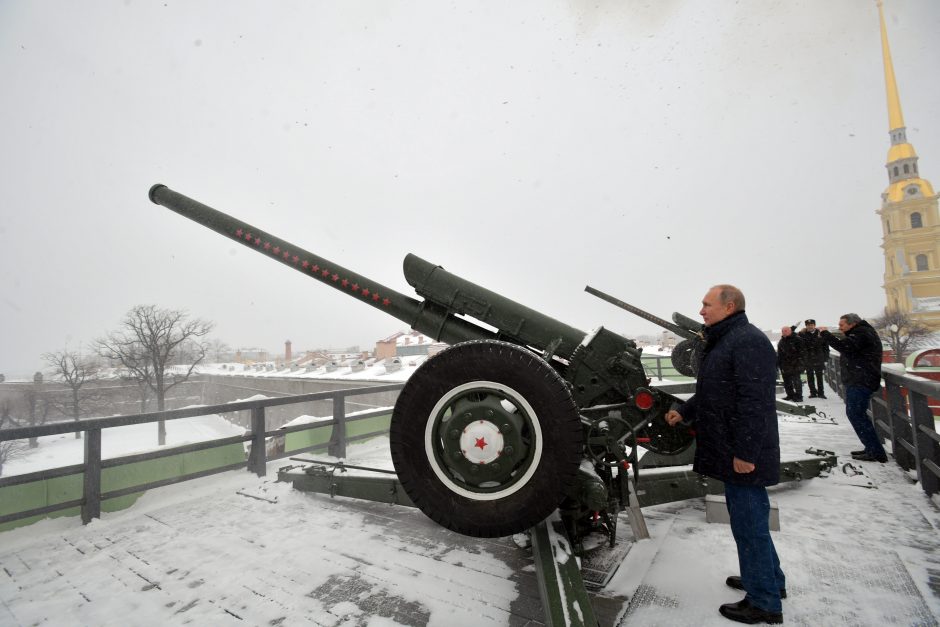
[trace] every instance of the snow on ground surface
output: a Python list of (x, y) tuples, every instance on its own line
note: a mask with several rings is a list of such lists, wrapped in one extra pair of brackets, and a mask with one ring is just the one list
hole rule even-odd
[(422, 363), (427, 360), (428, 355), (399, 356), (400, 369), (389, 371), (385, 360), (364, 360), (361, 371), (353, 367), (358, 360), (346, 360), (345, 364), (339, 364), (332, 370), (326, 366), (294, 369), (287, 367), (277, 369), (273, 362), (269, 364), (259, 364), (259, 368), (270, 365), (271, 369), (257, 369), (238, 363), (216, 363), (197, 366), (197, 373), (226, 376), (243, 376), (263, 378), (286, 378), (341, 380), (358, 380), (393, 383), (406, 381)]
[[(46, 469), (84, 463), (84, 439), (76, 439), (72, 433), (38, 437), (39, 447), (28, 451), (27, 455), (10, 460), (3, 465), (3, 476), (19, 475)], [(166, 421), (166, 444), (170, 447), (246, 434), (246, 429), (235, 425), (217, 415), (211, 415)], [(157, 423), (151, 423), (102, 429), (102, 459), (144, 452), (157, 449)]]
[[(150, 491), (128, 510), (108, 514), (84, 527), (77, 518), (45, 520), (29, 527), (0, 533), (0, 625), (341, 625), (345, 626), (434, 625), (449, 626), (520, 625), (517, 610), (523, 591), (518, 566), (512, 566), (494, 541), (456, 537), (412, 509), (304, 494), (274, 480), (282, 461), (271, 463), (265, 479), (237, 471)], [(860, 448), (838, 398), (830, 392), (830, 399), (814, 403), (830, 420), (781, 415), (780, 430), (784, 458), (802, 456), (809, 446), (836, 451), (840, 466), (826, 477), (774, 487), (770, 496), (779, 506), (781, 530), (773, 535), (787, 576), (788, 598), (782, 603), (786, 623), (804, 625), (939, 625), (940, 511), (894, 462), (845, 465), (850, 450)], [(740, 600), (741, 594), (724, 586), (725, 577), (738, 571), (729, 526), (706, 523), (702, 498), (643, 509), (652, 538), (635, 542), (602, 596), (623, 600), (622, 625), (731, 625), (716, 612), (720, 604)], [(385, 438), (349, 447), (349, 463), (391, 468)]]

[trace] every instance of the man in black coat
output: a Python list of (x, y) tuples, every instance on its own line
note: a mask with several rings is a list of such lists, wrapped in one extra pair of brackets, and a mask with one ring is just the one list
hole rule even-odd
[(828, 345), (836, 349), (841, 355), (840, 362), (841, 378), (846, 390), (845, 399), (847, 416), (865, 449), (851, 452), (854, 458), (861, 461), (870, 461), (887, 462), (887, 456), (880, 439), (871, 420), (866, 415), (872, 394), (880, 388), (881, 368), (883, 347), (880, 337), (870, 324), (852, 312), (841, 317), (839, 321), (839, 330), (844, 334), (844, 338), (837, 337), (828, 331), (825, 327), (821, 328), (821, 335)]
[(781, 598), (786, 596), (785, 579), (769, 530), (769, 500), (766, 487), (779, 482), (780, 451), (775, 404), (776, 360), (773, 346), (761, 331), (747, 321), (744, 295), (733, 285), (718, 285), (710, 289), (703, 299), (701, 312), (705, 325), (705, 344), (694, 395), (682, 405), (666, 413), (665, 420), (672, 426), (682, 422), (694, 425), (697, 445), (693, 471), (723, 481), (732, 530), (737, 549), (741, 576), (728, 577), (726, 584), (746, 591), (745, 599), (737, 603), (722, 605), (718, 610), (728, 619), (746, 623), (782, 623)]
[(823, 374), (829, 355), (829, 346), (821, 336), (821, 332), (816, 327), (815, 319), (807, 319), (803, 330), (798, 335), (803, 343), (804, 353), (804, 359), (808, 385), (810, 392), (810, 398), (826, 398), (823, 380)]
[(803, 402), (802, 383), (801, 377), (804, 367), (804, 349), (802, 341), (794, 332), (794, 327), (786, 326), (781, 329), (781, 337), (777, 345), (777, 366), (781, 373), (786, 393), (785, 400), (797, 402)]

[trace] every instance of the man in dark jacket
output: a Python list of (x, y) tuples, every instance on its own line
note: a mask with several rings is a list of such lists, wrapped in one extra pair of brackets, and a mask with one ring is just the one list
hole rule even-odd
[(803, 402), (802, 382), (801, 377), (804, 367), (804, 348), (802, 342), (794, 332), (794, 327), (786, 326), (781, 329), (781, 337), (777, 345), (777, 366), (781, 373), (786, 393), (785, 400), (797, 402)]
[(700, 314), (704, 319), (706, 340), (694, 395), (678, 408), (666, 412), (666, 422), (673, 426), (683, 421), (694, 425), (697, 443), (693, 471), (724, 482), (726, 502), (739, 559), (740, 576), (727, 577), (727, 586), (747, 591), (745, 598), (737, 603), (722, 605), (718, 611), (727, 618), (744, 623), (782, 623), (781, 598), (786, 596), (785, 579), (769, 530), (769, 500), (766, 487), (779, 482), (780, 451), (775, 404), (776, 363), (773, 346), (761, 331), (747, 321), (743, 294), (735, 286), (719, 285), (710, 289), (703, 299)]
[(880, 388), (881, 367), (883, 350), (882, 343), (877, 333), (869, 323), (852, 312), (841, 317), (839, 321), (839, 330), (844, 334), (844, 338), (837, 337), (828, 331), (825, 327), (821, 328), (821, 337), (841, 354), (840, 362), (841, 378), (846, 390), (845, 399), (847, 416), (865, 449), (851, 452), (854, 458), (861, 461), (870, 461), (887, 462), (887, 456), (880, 439), (871, 420), (866, 415), (872, 394)]
[(829, 346), (821, 336), (821, 332), (816, 327), (814, 319), (807, 319), (803, 330), (798, 335), (803, 342), (805, 367), (807, 376), (807, 381), (810, 392), (810, 398), (825, 398), (823, 379), (823, 372), (829, 356)]

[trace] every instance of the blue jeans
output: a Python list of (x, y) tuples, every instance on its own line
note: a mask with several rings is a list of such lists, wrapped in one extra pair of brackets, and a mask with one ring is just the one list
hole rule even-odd
[(785, 588), (785, 578), (769, 531), (769, 520), (770, 506), (766, 488), (762, 486), (737, 485), (725, 482), (725, 496), (730, 518), (731, 530), (737, 546), (740, 574), (746, 593), (745, 597), (751, 605), (770, 612), (782, 612), (780, 590)]
[(845, 400), (847, 416), (866, 452), (875, 457), (885, 457), (886, 453), (878, 436), (873, 423), (866, 414), (873, 391), (861, 386), (848, 386), (846, 390)]

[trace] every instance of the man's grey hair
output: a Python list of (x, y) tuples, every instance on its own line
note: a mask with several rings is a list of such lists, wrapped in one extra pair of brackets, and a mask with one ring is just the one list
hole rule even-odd
[(858, 324), (862, 319), (858, 314), (854, 313), (848, 313), (839, 317), (845, 320), (846, 323), (850, 325)]
[(719, 300), (723, 305), (733, 301), (736, 313), (745, 309), (745, 299), (743, 294), (739, 288), (729, 284), (714, 285), (712, 289), (719, 289)]

